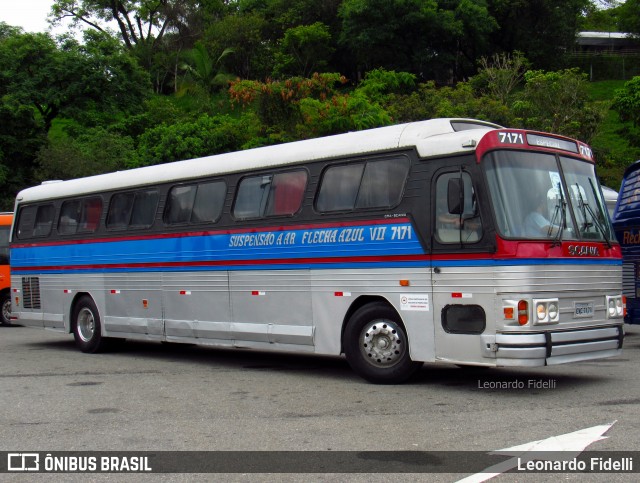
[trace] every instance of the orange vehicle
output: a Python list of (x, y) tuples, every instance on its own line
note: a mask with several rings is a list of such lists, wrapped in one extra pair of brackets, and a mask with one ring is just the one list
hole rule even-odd
[(9, 255), (9, 238), (13, 217), (13, 213), (0, 213), (0, 323), (3, 325), (11, 325), (11, 298), (10, 293), (11, 285)]

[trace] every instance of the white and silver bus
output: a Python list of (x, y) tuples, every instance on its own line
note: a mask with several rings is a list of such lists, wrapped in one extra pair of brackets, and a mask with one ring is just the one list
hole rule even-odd
[(611, 226), (588, 145), (556, 135), (512, 129), (470, 119), (434, 119), (65, 181), (25, 189), (17, 196), (12, 234), (12, 316), (18, 323), (72, 333), (82, 352), (98, 352), (115, 339), (181, 342), (219, 346), (345, 355), (354, 371), (375, 383), (395, 383), (408, 379), (425, 361), (484, 366), (540, 366), (617, 356), (622, 352), (624, 303), (621, 293), (621, 254)]

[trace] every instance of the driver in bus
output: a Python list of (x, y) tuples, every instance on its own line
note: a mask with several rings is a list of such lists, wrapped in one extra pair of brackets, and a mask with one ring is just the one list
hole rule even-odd
[(525, 236), (528, 236), (538, 238), (542, 237), (547, 238), (557, 234), (559, 228), (557, 224), (553, 224), (547, 219), (548, 213), (547, 196), (546, 195), (539, 195), (536, 199), (535, 209), (526, 216), (524, 222)]

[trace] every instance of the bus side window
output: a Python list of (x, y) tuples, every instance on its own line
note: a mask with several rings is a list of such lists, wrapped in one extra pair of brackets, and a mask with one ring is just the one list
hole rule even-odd
[(91, 198), (89, 199), (84, 199), (83, 208), (78, 229), (79, 232), (94, 232), (98, 228), (102, 211), (102, 198)]
[(356, 204), (356, 208), (388, 208), (397, 205), (400, 201), (407, 176), (409, 171), (410, 163), (408, 158), (395, 159), (369, 162), (367, 163), (358, 194), (358, 198)]
[(154, 221), (158, 203), (159, 196), (157, 191), (153, 190), (136, 192), (129, 226), (135, 228), (148, 228), (152, 226)]
[(171, 188), (167, 201), (164, 220), (168, 224), (173, 224), (186, 223), (190, 220), (197, 189), (197, 185), (183, 185), (181, 186), (175, 186)]
[(364, 168), (364, 163), (335, 166), (328, 168), (324, 174), (316, 202), (316, 209), (321, 212), (340, 211), (351, 210), (354, 208)]
[(124, 229), (128, 226), (131, 215), (134, 197), (133, 193), (119, 193), (113, 195), (110, 202), (106, 223), (106, 227), (109, 229)]
[(48, 236), (51, 232), (53, 224), (54, 213), (54, 209), (53, 205), (42, 205), (38, 207), (36, 214), (35, 224), (33, 232), (33, 237), (41, 237)]
[(307, 172), (300, 169), (300, 171), (289, 172), (276, 174), (271, 185), (271, 191), (267, 205), (266, 212), (266, 216), (293, 215), (301, 208), (305, 188), (307, 181)]
[(72, 200), (70, 201), (65, 201), (62, 205), (58, 222), (58, 233), (65, 235), (75, 234), (77, 230), (81, 211), (81, 200)]
[[(435, 210), (436, 216), (435, 237), (439, 243), (474, 243), (479, 241), (482, 236), (482, 225), (478, 210), (473, 186), (470, 175), (466, 172), (461, 173), (458, 171), (441, 174), (436, 181), (436, 199)], [(458, 178), (462, 178), (464, 198), (461, 215), (449, 212), (449, 204), (448, 195), (449, 181)]]
[(259, 176), (247, 177), (242, 179), (238, 187), (236, 199), (233, 210), (233, 216), (237, 219), (241, 220), (258, 218), (262, 216), (266, 205), (270, 189), (272, 179), (272, 175), (261, 175)]
[(390, 208), (400, 203), (410, 166), (409, 158), (398, 158), (370, 161), (354, 164), (334, 166), (328, 168), (323, 176), (316, 203), (316, 209), (321, 212), (342, 211), (358, 209)]
[(227, 187), (225, 181), (213, 181), (215, 182), (200, 183), (198, 187), (191, 215), (191, 222), (197, 223), (200, 222), (216, 222), (221, 216), (223, 209), (227, 191)]

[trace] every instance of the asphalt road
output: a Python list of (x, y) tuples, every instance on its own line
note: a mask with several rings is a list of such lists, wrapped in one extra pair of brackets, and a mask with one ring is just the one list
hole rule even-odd
[[(463, 369), (450, 365), (426, 364), (412, 382), (397, 386), (376, 386), (357, 378), (342, 358), (219, 349), (129, 341), (112, 353), (87, 355), (76, 350), (72, 336), (29, 328), (4, 326), (0, 328), (0, 451), (16, 452), (95, 451), (302, 451), (339, 452), (390, 451), (470, 451), (481, 454), (615, 422), (602, 439), (588, 446), (589, 451), (640, 451), (640, 327), (626, 326), (625, 352), (619, 358), (535, 369)], [(223, 480), (250, 481), (458, 481), (473, 472), (462, 460), (456, 473), (398, 475), (393, 473), (339, 475), (340, 465), (325, 474), (298, 475), (234, 473)], [(489, 481), (637, 481), (637, 474), (509, 474), (499, 476)], [(160, 477), (170, 481), (208, 480), (222, 481), (221, 475), (135, 475), (151, 482)], [(72, 475), (75, 480), (121, 480), (125, 475)], [(24, 475), (4, 475), (0, 477), (23, 482)], [(52, 475), (29, 475), (33, 479), (43, 479)], [(62, 481), (70, 481), (70, 475), (59, 475)]]

